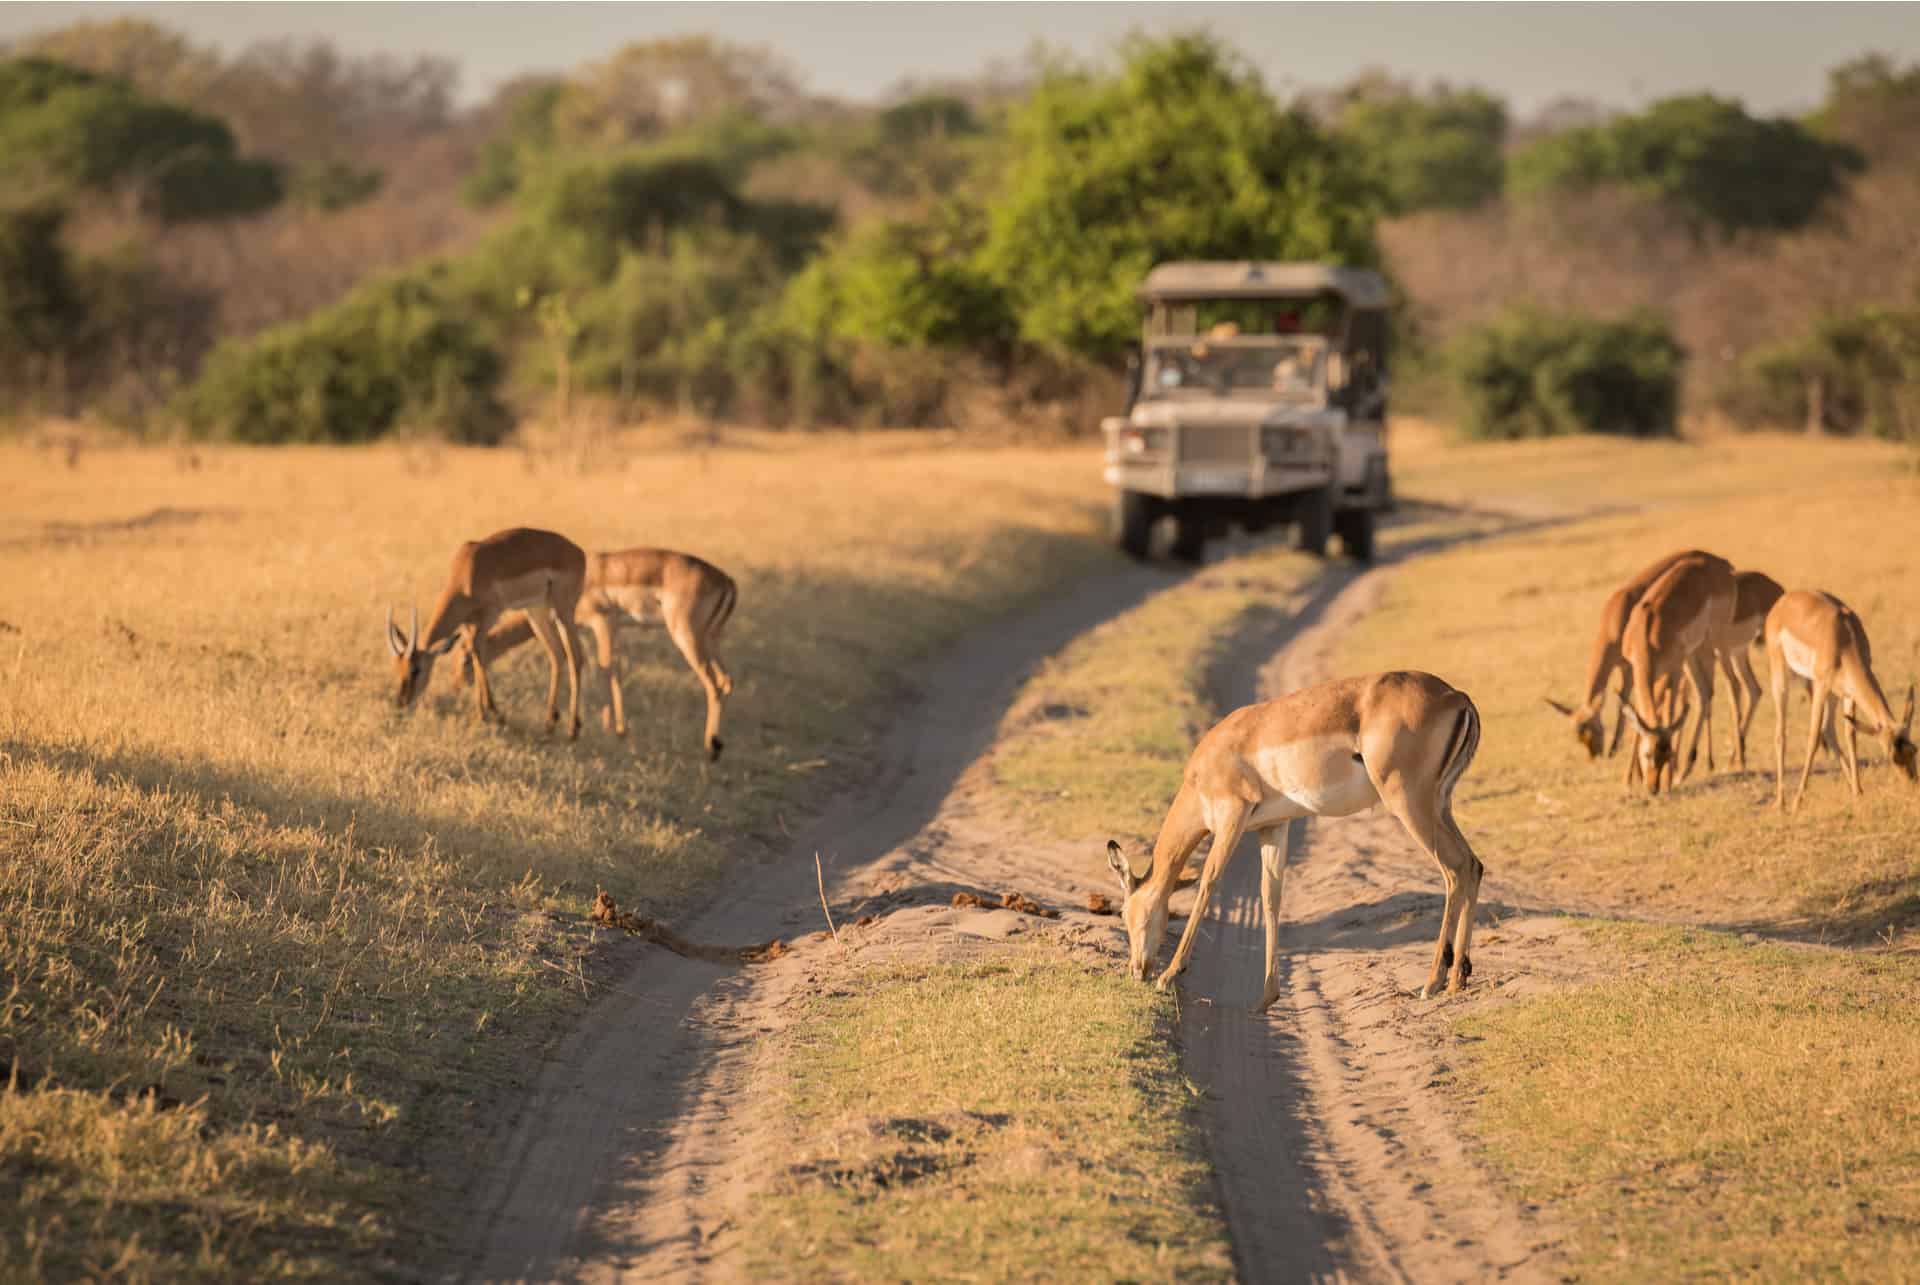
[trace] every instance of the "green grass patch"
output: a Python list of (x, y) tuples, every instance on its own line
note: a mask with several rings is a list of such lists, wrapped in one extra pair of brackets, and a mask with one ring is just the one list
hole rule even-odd
[(1057, 838), (1078, 839), (1095, 833), (1150, 837), (1156, 830), (1196, 739), (1220, 716), (1206, 693), (1206, 671), (1223, 642), (1249, 610), (1278, 606), (1321, 566), (1305, 555), (1273, 549), (1218, 563), (1081, 638), (1039, 669), (1019, 695), (1002, 725), (992, 768), (1001, 794), (1028, 823)]
[(828, 992), (816, 993), (761, 1060), (762, 1090), (793, 1139), (785, 1169), (753, 1205), (743, 1237), (755, 1279), (965, 1280), (1000, 1279), (1199, 1280), (1231, 1277), (1230, 1249), (1203, 1153), (1196, 1093), (1180, 1074), (1171, 1001), (1052, 945), (1012, 947), (990, 962), (849, 964)]
[(1622, 975), (1594, 987), (1491, 1009), (1461, 1020), (1457, 1085), (1472, 1094), (1471, 1119), (1494, 1162), (1528, 1200), (1542, 1203), (1570, 1227), (1572, 1261), (1581, 1279), (1636, 1281), (1713, 1278), (1878, 1280), (1913, 1279), (1920, 1260), (1920, 1110), (1913, 1092), (1920, 1058), (1920, 957), (1745, 944), (1732, 934), (1596, 922), (1588, 933)]

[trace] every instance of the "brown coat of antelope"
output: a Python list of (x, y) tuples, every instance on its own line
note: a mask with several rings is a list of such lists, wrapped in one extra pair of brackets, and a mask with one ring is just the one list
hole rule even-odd
[[(563, 659), (570, 682), (570, 739), (579, 733), (579, 665), (570, 629), (556, 627), (555, 621), (570, 621), (582, 592), (586, 570), (586, 553), (564, 537), (544, 529), (514, 528), (459, 546), (448, 579), (424, 635), (420, 633), (417, 608), (413, 612), (411, 634), (398, 630), (389, 608), (386, 639), (395, 658), (396, 704), (407, 708), (425, 692), (435, 661), (464, 637), (468, 654), (505, 611), (524, 611), (529, 635), (539, 636), (550, 661), (547, 725), (549, 732), (558, 721), (558, 685)], [(498, 717), (483, 657), (474, 667), (476, 710), (481, 722)]]
[[(734, 685), (716, 650), (720, 634), (738, 601), (736, 584), (726, 573), (694, 555), (664, 549), (638, 548), (593, 554), (587, 564), (584, 589), (573, 620), (595, 636), (598, 663), (608, 678), (608, 700), (602, 723), (616, 735), (624, 736), (627, 728), (614, 638), (622, 625), (643, 625), (656, 616), (705, 691), (707, 703), (704, 743), (710, 761), (717, 759), (725, 746), (719, 734), (725, 701)], [(489, 663), (534, 636), (528, 619), (502, 621), (485, 638), (482, 645)]]
[[(1649, 587), (1677, 562), (1687, 557), (1711, 557), (1700, 550), (1684, 550), (1667, 555), (1648, 565), (1611, 594), (1603, 606), (1599, 630), (1590, 653), (1585, 701), (1576, 709), (1551, 698), (1545, 698), (1550, 707), (1571, 720), (1574, 733), (1592, 760), (1604, 751), (1610, 757), (1618, 747), (1627, 718), (1632, 675), (1622, 655), (1621, 641), (1632, 611)], [(1620, 674), (1619, 704), (1611, 737), (1603, 743), (1603, 710), (1608, 684), (1616, 672)]]
[(1266, 955), (1261, 1011), (1279, 997), (1278, 948), (1286, 821), (1302, 816), (1350, 816), (1383, 802), (1414, 841), (1442, 870), (1447, 894), (1432, 969), (1422, 995), (1459, 990), (1469, 975), (1472, 921), (1484, 868), (1452, 818), (1452, 792), (1476, 754), (1481, 720), (1471, 699), (1432, 674), (1402, 671), (1336, 680), (1234, 711), (1204, 735), (1192, 753), (1149, 860), (1128, 859), (1117, 842), (1108, 843), (1108, 860), (1122, 884), (1132, 977), (1145, 980), (1166, 932), (1170, 896), (1193, 851), (1212, 835), (1192, 912), (1172, 960), (1156, 983), (1163, 991), (1186, 966), (1216, 882), (1248, 830), (1260, 835)]
[(1785, 725), (1789, 677), (1809, 683), (1812, 697), (1806, 758), (1791, 809), (1797, 813), (1826, 724), (1829, 700), (1840, 701), (1839, 756), (1854, 796), (1860, 795), (1856, 711), (1867, 716), (1869, 733), (1885, 737), (1891, 761), (1912, 781), (1920, 778), (1920, 755), (1910, 734), (1915, 710), (1915, 691), (1910, 685), (1904, 712), (1897, 725), (1871, 665), (1871, 649), (1864, 626), (1855, 612), (1834, 596), (1820, 591), (1795, 591), (1782, 596), (1767, 615), (1764, 630), (1775, 714), (1776, 807), (1784, 807)]
[(1735, 601), (1734, 573), (1727, 560), (1697, 551), (1677, 561), (1650, 586), (1630, 614), (1621, 645), (1622, 656), (1631, 669), (1632, 683), (1627, 715), (1638, 736), (1634, 757), (1629, 760), (1627, 782), (1630, 788), (1636, 771), (1645, 780), (1649, 793), (1657, 795), (1677, 764), (1676, 742), (1689, 708), (1684, 702), (1676, 715), (1655, 697), (1655, 688), (1663, 684), (1679, 700), (1684, 678), (1698, 697), (1699, 709), (1685, 762), (1690, 770), (1702, 735), (1711, 736), (1711, 711), (1714, 682), (1714, 640), (1730, 633)]
[[(1745, 770), (1745, 745), (1750, 725), (1756, 714), (1762, 688), (1752, 666), (1749, 653), (1752, 644), (1762, 639), (1767, 615), (1785, 592), (1781, 585), (1763, 572), (1744, 570), (1734, 574), (1735, 604), (1728, 630), (1713, 640), (1714, 649), (1730, 684), (1736, 720), (1732, 732), (1734, 770)], [(1713, 767), (1709, 743), (1709, 768)]]

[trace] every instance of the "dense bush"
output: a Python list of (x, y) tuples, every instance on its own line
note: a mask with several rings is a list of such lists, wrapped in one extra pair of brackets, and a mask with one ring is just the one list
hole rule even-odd
[(1426, 95), (1376, 76), (1360, 79), (1341, 94), (1333, 118), (1334, 135), (1344, 147), (1351, 148), (1395, 214), (1435, 208), (1471, 208), (1500, 195), (1505, 178), (1504, 148), (1508, 124), (1505, 104), (1481, 90), (1439, 88)]
[(1462, 430), (1472, 438), (1509, 439), (1593, 432), (1645, 437), (1674, 434), (1683, 354), (1662, 318), (1644, 313), (1613, 321), (1519, 308), (1462, 335), (1453, 346), (1450, 362), (1466, 409)]
[(1754, 351), (1742, 364), (1738, 379), (1722, 392), (1721, 403), (1742, 422), (1769, 425), (1801, 425), (1813, 431), (1860, 433), (1899, 440), (1920, 441), (1920, 309), (1872, 307), (1818, 320), (1800, 339)]
[(1862, 162), (1853, 147), (1823, 139), (1794, 119), (1750, 117), (1738, 102), (1704, 94), (1663, 99), (1646, 111), (1599, 126), (1570, 130), (1547, 137), (1516, 154), (1508, 170), (1515, 192), (1575, 191), (1601, 184), (1617, 184), (1640, 190), (1683, 211), (1700, 227), (1729, 233), (1745, 229), (1789, 229), (1804, 226)]
[(408, 274), (360, 288), (343, 303), (298, 323), (276, 328), (245, 344), (223, 344), (209, 359), (199, 380), (180, 401), (181, 415), (196, 432), (249, 443), (370, 441), (401, 426), (418, 426), (460, 442), (489, 443), (501, 439), (511, 422), (496, 394), (503, 368), (499, 357), (433, 274)]

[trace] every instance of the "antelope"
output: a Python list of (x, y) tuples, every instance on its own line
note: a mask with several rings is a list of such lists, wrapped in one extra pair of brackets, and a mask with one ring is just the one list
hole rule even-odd
[(1617, 670), (1621, 676), (1618, 693), (1619, 703), (1610, 740), (1604, 742), (1605, 753), (1610, 757), (1617, 749), (1625, 726), (1630, 698), (1631, 676), (1621, 652), (1621, 640), (1633, 608), (1656, 580), (1679, 561), (1689, 557), (1712, 557), (1700, 550), (1684, 550), (1663, 557), (1642, 570), (1610, 595), (1603, 607), (1600, 628), (1590, 654), (1585, 702), (1577, 709), (1548, 697), (1545, 703), (1572, 721), (1574, 733), (1592, 760), (1600, 757), (1603, 747), (1603, 709), (1608, 683)]
[(417, 606), (413, 610), (410, 632), (399, 631), (388, 608), (387, 640), (396, 664), (396, 702), (402, 709), (411, 705), (427, 688), (435, 661), (463, 639), (473, 663), (476, 709), (480, 722), (502, 718), (493, 699), (480, 641), (503, 612), (520, 609), (546, 649), (551, 667), (546, 726), (550, 733), (558, 719), (558, 688), (563, 657), (570, 681), (570, 740), (579, 734), (579, 665), (570, 628), (555, 628), (555, 617), (570, 622), (582, 592), (587, 557), (578, 546), (554, 532), (517, 527), (460, 546), (453, 559), (450, 576), (424, 634), (420, 632)]
[(1826, 724), (1830, 697), (1841, 702), (1838, 754), (1855, 797), (1861, 794), (1858, 765), (1856, 707), (1871, 720), (1870, 732), (1885, 737), (1892, 762), (1912, 781), (1920, 779), (1919, 753), (1910, 733), (1915, 710), (1915, 689), (1910, 685), (1903, 714), (1897, 725), (1872, 668), (1870, 642), (1858, 615), (1834, 596), (1820, 591), (1796, 591), (1783, 595), (1766, 615), (1764, 629), (1775, 715), (1776, 808), (1786, 807), (1784, 790), (1786, 701), (1789, 675), (1811, 684), (1812, 702), (1806, 758), (1790, 811), (1797, 813)]
[[(1678, 694), (1683, 675), (1698, 696), (1699, 706), (1685, 768), (1690, 772), (1703, 731), (1710, 737), (1713, 688), (1713, 639), (1729, 634), (1734, 609), (1735, 591), (1731, 565), (1715, 555), (1693, 552), (1674, 563), (1647, 589), (1630, 613), (1620, 649), (1633, 677), (1626, 715), (1638, 734), (1635, 754), (1629, 759), (1626, 782), (1630, 789), (1636, 772), (1644, 777), (1650, 796), (1659, 794), (1663, 776), (1670, 778), (1677, 735), (1685, 722), (1690, 702)], [(1654, 689), (1665, 681), (1670, 696), (1680, 700), (1679, 713), (1664, 722)], [(1670, 700), (1665, 713), (1673, 713)]]
[(1218, 723), (1197, 742), (1148, 861), (1131, 859), (1110, 839), (1107, 856), (1123, 890), (1131, 976), (1144, 982), (1166, 932), (1170, 896), (1192, 853), (1210, 833), (1212, 839), (1190, 916), (1173, 958), (1156, 983), (1164, 991), (1185, 968), (1216, 882), (1248, 830), (1260, 835), (1266, 951), (1263, 993), (1255, 1011), (1265, 1011), (1279, 996), (1279, 916), (1286, 855), (1283, 827), (1288, 820), (1305, 816), (1348, 817), (1382, 802), (1443, 872), (1446, 894), (1433, 965), (1422, 998), (1435, 994), (1445, 977), (1449, 994), (1458, 991), (1472, 971), (1469, 953), (1473, 914), (1484, 868), (1453, 819), (1451, 803), (1455, 786), (1472, 761), (1479, 741), (1481, 719), (1471, 698), (1429, 673), (1397, 671), (1331, 681), (1237, 710)]
[[(616, 631), (624, 624), (645, 625), (650, 616), (656, 616), (706, 692), (707, 704), (704, 744), (710, 762), (717, 759), (725, 747), (719, 735), (724, 704), (734, 685), (715, 649), (719, 635), (733, 612), (738, 595), (734, 581), (718, 568), (693, 555), (665, 549), (637, 548), (595, 554), (588, 560), (583, 591), (572, 621), (595, 635), (597, 662), (608, 678), (608, 704), (601, 714), (604, 727), (620, 737), (627, 731), (614, 643)], [(528, 618), (499, 623), (481, 642), (489, 660), (499, 657), (534, 636)]]

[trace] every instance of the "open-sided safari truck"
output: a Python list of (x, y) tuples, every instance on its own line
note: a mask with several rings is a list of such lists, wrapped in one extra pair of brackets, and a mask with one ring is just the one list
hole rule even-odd
[(1145, 311), (1141, 347), (1133, 366), (1126, 414), (1103, 420), (1107, 480), (1116, 487), (1115, 534), (1123, 551), (1145, 558), (1154, 524), (1172, 518), (1174, 556), (1197, 561), (1206, 541), (1236, 526), (1256, 533), (1282, 523), (1296, 524), (1298, 547), (1321, 556), (1332, 533), (1340, 536), (1347, 555), (1363, 561), (1372, 557), (1375, 513), (1391, 503), (1385, 442), (1389, 296), (1384, 280), (1372, 271), (1304, 263), (1172, 262), (1154, 267), (1137, 293)]

